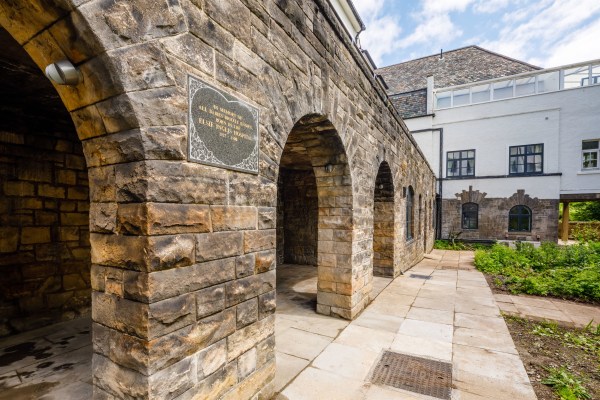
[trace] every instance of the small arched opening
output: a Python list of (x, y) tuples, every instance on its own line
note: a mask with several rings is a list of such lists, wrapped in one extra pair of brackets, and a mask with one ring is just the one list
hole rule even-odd
[(385, 160), (380, 165), (377, 173), (374, 192), (373, 226), (373, 273), (375, 276), (394, 277), (394, 188), (390, 166)]

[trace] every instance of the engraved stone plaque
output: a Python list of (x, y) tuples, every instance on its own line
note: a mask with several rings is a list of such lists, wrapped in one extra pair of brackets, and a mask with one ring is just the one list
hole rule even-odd
[(259, 132), (259, 110), (245, 102), (190, 75), (188, 76), (189, 130), (188, 157), (190, 161), (249, 173), (258, 174)]

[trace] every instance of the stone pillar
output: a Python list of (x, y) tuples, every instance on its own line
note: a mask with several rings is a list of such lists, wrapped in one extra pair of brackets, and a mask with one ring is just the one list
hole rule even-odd
[(564, 242), (568, 241), (569, 225), (569, 204), (568, 200), (563, 202), (562, 224), (561, 234), (561, 238)]

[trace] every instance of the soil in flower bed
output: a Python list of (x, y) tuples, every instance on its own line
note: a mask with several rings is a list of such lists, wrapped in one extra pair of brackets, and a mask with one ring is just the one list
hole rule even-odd
[[(508, 315), (503, 315), (506, 321), (514, 342), (526, 369), (534, 389), (539, 400), (557, 400), (569, 398), (557, 394), (555, 389), (543, 383), (551, 374), (547, 369), (556, 368), (562, 368), (580, 382), (591, 399), (600, 399), (600, 330), (596, 326), (584, 328), (573, 328), (560, 326), (554, 323), (539, 322)], [(587, 397), (570, 397), (574, 399), (584, 399)]]

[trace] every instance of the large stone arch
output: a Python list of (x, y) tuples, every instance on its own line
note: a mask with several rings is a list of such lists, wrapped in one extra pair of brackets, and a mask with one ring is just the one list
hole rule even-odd
[[(279, 218), (284, 224), (283, 234), (278, 237), (279, 246), (285, 249), (281, 261), (294, 264), (315, 264), (318, 268), (317, 312), (324, 314), (351, 318), (352, 308), (352, 284), (353, 268), (352, 264), (353, 212), (352, 178), (345, 148), (336, 129), (326, 116), (314, 114), (301, 117), (289, 133), (280, 162), (280, 197), (288, 197), (279, 207), (289, 211), (295, 201), (300, 201), (299, 207), (316, 207), (314, 220), (291, 222), (284, 218)], [(303, 194), (306, 198), (297, 200), (289, 197), (292, 189), (307, 181), (314, 180), (314, 196)], [(295, 214), (299, 214), (299, 209), (294, 209)], [(313, 225), (317, 230), (310, 230)], [(287, 227), (291, 223), (295, 225)]]
[[(118, 21), (120, 8), (128, 4), (105, 4), (107, 14), (99, 15), (96, 2), (80, 5), (75, 1), (62, 0), (54, 2), (33, 1), (26, 4), (16, 1), (0, 1), (0, 26), (13, 37), (42, 71), (48, 64), (64, 59), (71, 61), (81, 73), (81, 83), (71, 86), (54, 86), (70, 116), (83, 146), (89, 178), (91, 259), (92, 311), (94, 337), (93, 376), (95, 396), (147, 396), (152, 385), (150, 378), (149, 340), (153, 336), (148, 321), (150, 299), (143, 289), (147, 284), (147, 275), (138, 273), (178, 262), (167, 256), (157, 254), (158, 245), (141, 226), (145, 224), (140, 212), (145, 206), (136, 207), (136, 212), (128, 212), (132, 201), (145, 201), (148, 197), (146, 159), (183, 159), (185, 155), (185, 128), (162, 128), (172, 124), (148, 110), (148, 100), (160, 93), (169, 95), (168, 85), (174, 86), (174, 81), (163, 65), (164, 58), (150, 45), (130, 46), (145, 35), (171, 34), (167, 28), (147, 27), (154, 32), (138, 31), (131, 35), (111, 35), (106, 32), (112, 18), (115, 32), (127, 26), (127, 21)], [(148, 18), (168, 18), (170, 10), (161, 10), (158, 5)], [(129, 272), (132, 286), (127, 290), (124, 280)]]

